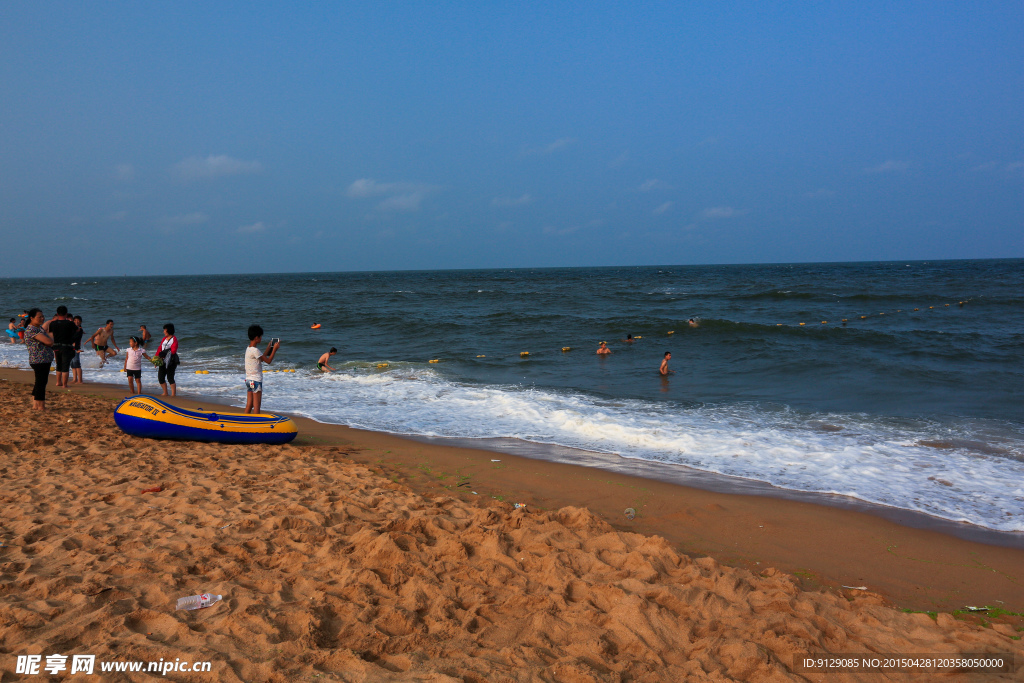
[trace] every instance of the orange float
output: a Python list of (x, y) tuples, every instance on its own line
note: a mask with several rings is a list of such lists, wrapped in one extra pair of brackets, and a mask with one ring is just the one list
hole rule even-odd
[(321, 326), (321, 324), (313, 324), (315, 325), (311, 325), (311, 329), (319, 329)]

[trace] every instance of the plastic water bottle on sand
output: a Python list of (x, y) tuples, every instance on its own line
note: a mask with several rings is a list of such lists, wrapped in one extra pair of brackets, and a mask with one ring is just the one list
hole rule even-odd
[(206, 593), (180, 598), (176, 602), (176, 611), (183, 610), (195, 610), (208, 607), (222, 600), (222, 596)]

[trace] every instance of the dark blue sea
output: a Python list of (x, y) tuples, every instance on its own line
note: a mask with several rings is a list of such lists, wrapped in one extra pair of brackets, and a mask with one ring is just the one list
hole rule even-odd
[[(51, 313), (61, 302), (84, 317), (88, 334), (110, 317), (121, 345), (145, 323), (158, 338), (162, 323), (175, 322), (180, 342), (179, 390), (244, 404), (242, 361), (248, 325), (256, 321), (283, 344), (273, 369), (295, 369), (266, 375), (264, 409), (296, 412), (323, 421), (403, 434), (478, 439), (500, 438), (575, 448), (645, 462), (766, 482), (782, 489), (835, 494), (998, 530), (1024, 532), (1024, 260), (713, 266), (680, 266), (157, 277), (70, 277), (0, 280), (0, 299), (8, 318), (36, 305)], [(85, 355), (85, 379), (117, 381), (120, 360), (98, 371), (95, 355)], [(0, 365), (27, 366), (24, 347), (3, 345)], [(316, 373), (316, 359), (332, 345), (339, 350), (330, 375)], [(665, 350), (673, 353), (667, 380), (656, 372)], [(598, 342), (608, 341), (612, 355), (596, 356)], [(145, 382), (155, 387), (155, 373), (147, 370)]]

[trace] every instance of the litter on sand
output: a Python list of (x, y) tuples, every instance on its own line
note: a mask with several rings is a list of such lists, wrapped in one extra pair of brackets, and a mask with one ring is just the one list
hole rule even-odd
[(843, 585), (842, 587), (847, 589), (856, 590), (867, 590), (867, 586), (851, 586)]
[(988, 611), (992, 608), (987, 607), (965, 606), (964, 609), (971, 612), (983, 612)]
[(635, 519), (636, 512), (634, 508), (627, 508), (624, 512), (625, 517), (629, 520)]
[(501, 460), (499, 459), (491, 459), (491, 462), (501, 462)]

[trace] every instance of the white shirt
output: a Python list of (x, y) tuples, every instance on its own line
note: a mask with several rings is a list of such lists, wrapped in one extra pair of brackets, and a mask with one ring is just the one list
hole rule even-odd
[(130, 348), (125, 349), (126, 355), (126, 370), (141, 370), (141, 362), (144, 351), (142, 348), (133, 349), (129, 347)]
[(262, 369), (263, 363), (260, 359), (262, 355), (258, 348), (254, 347), (248, 347), (245, 353), (245, 379), (252, 381), (262, 381), (263, 370)]

